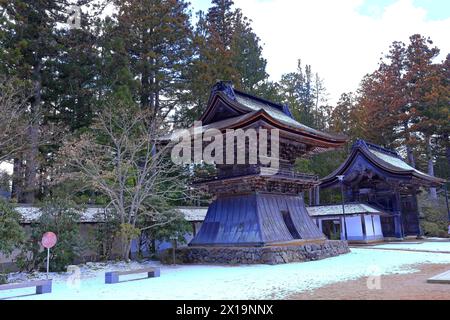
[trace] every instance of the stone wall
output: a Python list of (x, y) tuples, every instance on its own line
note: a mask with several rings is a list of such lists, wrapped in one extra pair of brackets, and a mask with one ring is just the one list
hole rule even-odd
[[(272, 264), (278, 264), (318, 260), (331, 257), (350, 252), (346, 241), (325, 241), (322, 243), (311, 243), (302, 245), (290, 246), (252, 247), (192, 247), (178, 248), (176, 251), (176, 263), (179, 264)], [(160, 256), (161, 263), (168, 264), (173, 263), (173, 249), (167, 249), (162, 252)]]

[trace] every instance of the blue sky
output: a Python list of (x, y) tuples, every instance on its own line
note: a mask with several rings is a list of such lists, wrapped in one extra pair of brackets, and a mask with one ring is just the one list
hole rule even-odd
[[(278, 81), (282, 74), (296, 70), (297, 59), (302, 59), (303, 64), (310, 64), (314, 72), (318, 72), (323, 79), (328, 90), (330, 103), (335, 103), (342, 93), (356, 90), (363, 76), (376, 69), (380, 56), (389, 50), (389, 45), (394, 41), (408, 42), (409, 36), (418, 33), (431, 38), (436, 46), (442, 50), (438, 59), (442, 60), (450, 50), (450, 0), (234, 0), (236, 6), (242, 9), (243, 13), (253, 21), (253, 28), (262, 41), (264, 57), (268, 60), (267, 70), (273, 80)], [(210, 5), (210, 0), (191, 0), (194, 11), (207, 10)]]
[[(450, 0), (413, 0), (413, 3), (417, 6), (423, 8), (427, 10), (427, 19), (434, 20), (440, 19), (444, 19), (450, 17)], [(369, 16), (378, 16), (382, 12), (385, 7), (392, 4), (396, 2), (396, 0), (364, 0), (362, 4), (359, 8), (359, 13)], [(202, 10), (206, 11), (210, 6), (212, 0), (190, 0), (195, 10), (194, 11)], [(269, 2), (272, 0), (259, 0), (259, 2)], [(306, 0), (299, 0), (304, 1)], [(343, 0), (336, 0), (341, 1)]]
[[(419, 7), (426, 9), (427, 13), (427, 19), (432, 20), (436, 20), (448, 18), (450, 15), (450, 0), (413, 0), (413, 4)], [(359, 7), (359, 12), (365, 15), (372, 16), (376, 16), (380, 14), (386, 6), (391, 5), (397, 1), (395, 0), (365, 0), (363, 4)], [(203, 1), (206, 3), (209, 1)]]

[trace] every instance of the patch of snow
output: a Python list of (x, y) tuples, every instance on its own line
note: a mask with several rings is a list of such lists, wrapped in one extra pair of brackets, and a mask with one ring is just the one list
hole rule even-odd
[[(69, 270), (75, 270), (79, 271), (81, 281), (82, 280), (103, 276), (105, 272), (112, 271), (116, 271), (135, 270), (155, 266), (159, 267), (161, 263), (154, 261), (148, 261), (140, 262), (132, 261), (128, 262), (118, 261), (110, 261), (108, 262), (88, 262), (85, 264), (69, 267)], [(26, 272), (17, 272), (13, 273), (9, 273), (8, 282), (22, 282), (32, 280), (41, 280), (46, 279), (46, 273), (42, 272), (24, 273)], [(49, 278), (53, 279), (54, 282), (65, 281), (75, 272), (73, 271), (59, 273), (53, 272), (49, 272)]]
[(426, 239), (429, 241), (445, 241), (450, 242), (450, 239), (448, 238), (432, 237), (427, 237)]
[(104, 272), (108, 270), (139, 268), (151, 265), (159, 265), (155, 262), (131, 263), (86, 264), (80, 267), (81, 279), (79, 283), (74, 285), (68, 274), (52, 274), (53, 282), (53, 293), (49, 294), (16, 297), (34, 291), (23, 289), (6, 292), (0, 292), (0, 298), (14, 296), (18, 299), (33, 299), (37, 300), (58, 299), (68, 300), (85, 299), (91, 300), (106, 299), (135, 299), (139, 300), (150, 299), (155, 300), (164, 299), (197, 299), (201, 300), (216, 299), (282, 299), (291, 294), (312, 290), (329, 284), (376, 275), (383, 275), (415, 272), (414, 265), (426, 263), (433, 264), (450, 263), (450, 254), (445, 254), (364, 249), (352, 249), (351, 253), (323, 260), (310, 262), (279, 265), (250, 265), (228, 266), (192, 265), (170, 266), (161, 266), (161, 276), (157, 278), (145, 279), (137, 281), (130, 281), (112, 285), (104, 285)]
[(402, 242), (385, 244), (374, 246), (374, 248), (393, 249), (419, 250), (422, 251), (445, 252), (450, 252), (450, 242), (447, 238), (447, 241), (439, 241), (429, 242), (415, 243), (417, 242), (412, 243)]

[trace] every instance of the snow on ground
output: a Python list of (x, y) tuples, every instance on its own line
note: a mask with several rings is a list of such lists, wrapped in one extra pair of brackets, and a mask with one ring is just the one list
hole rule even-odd
[[(38, 300), (55, 299), (176, 299), (198, 300), (219, 299), (282, 299), (291, 294), (314, 289), (329, 284), (378, 274), (383, 275), (397, 273), (415, 272), (414, 265), (425, 263), (450, 263), (450, 254), (361, 249), (352, 249), (352, 253), (318, 261), (271, 266), (267, 265), (223, 266), (197, 265), (169, 266), (161, 266), (161, 277), (120, 283), (111, 285), (104, 284), (104, 270), (133, 269), (151, 265), (158, 265), (157, 262), (134, 263), (129, 264), (123, 263), (108, 264), (92, 263), (80, 267), (81, 281), (66, 281), (74, 277), (67, 274), (52, 274), (53, 282), (53, 293), (41, 295), (31, 295), (35, 289), (22, 289), (11, 291), (0, 291), (0, 298), (11, 297), (18, 299), (34, 299)], [(22, 273), (19, 277), (16, 273), (12, 278), (24, 278)], [(45, 274), (39, 274), (34, 277), (43, 278)]]
[(418, 242), (410, 243), (404, 242), (384, 244), (375, 246), (373, 248), (391, 249), (414, 250), (426, 251), (441, 252), (450, 252), (450, 240), (447, 239), (446, 241), (432, 242), (428, 242), (416, 243)]

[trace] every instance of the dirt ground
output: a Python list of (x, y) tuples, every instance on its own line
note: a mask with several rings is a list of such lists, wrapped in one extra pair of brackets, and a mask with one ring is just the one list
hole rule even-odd
[(426, 265), (418, 265), (413, 268), (421, 271), (415, 273), (381, 276), (381, 289), (367, 289), (368, 278), (363, 278), (334, 284), (319, 288), (313, 291), (293, 295), (289, 299), (300, 300), (450, 300), (450, 284), (432, 284), (426, 283), (426, 280), (431, 277), (444, 272), (450, 270), (450, 264), (428, 264)]

